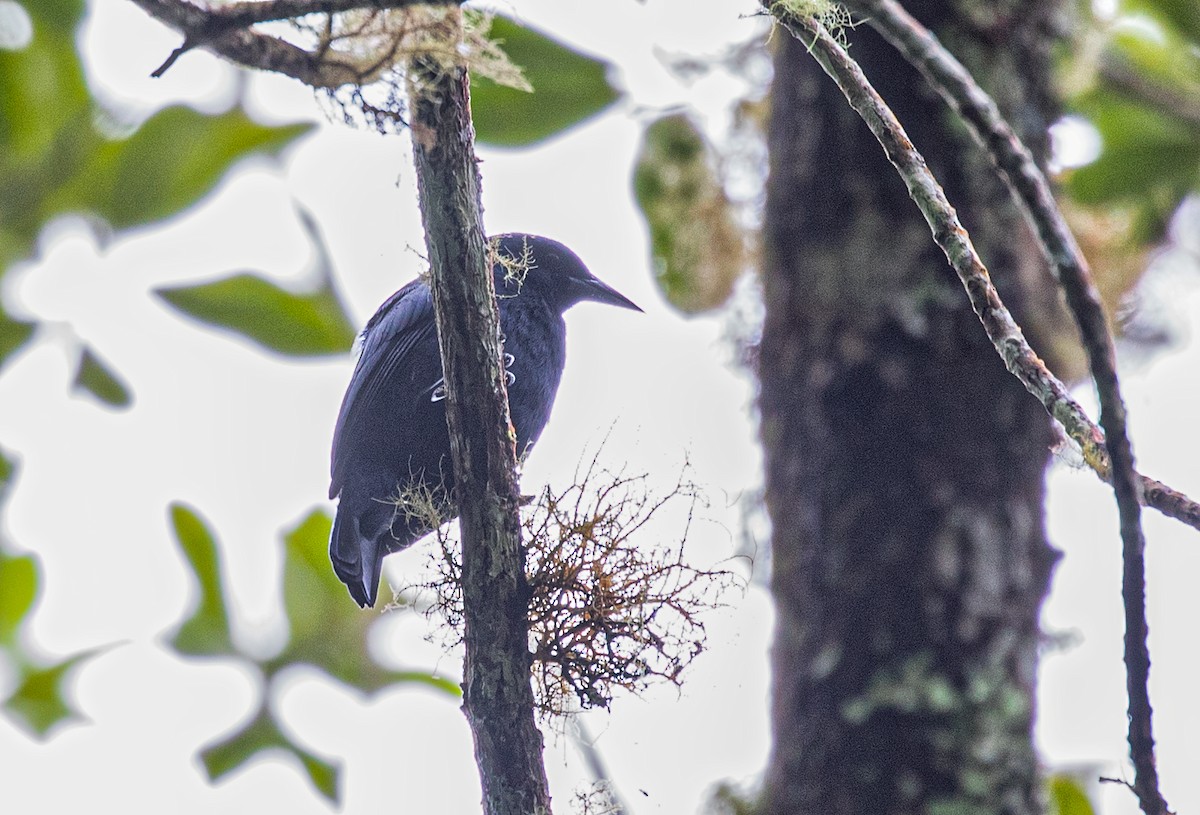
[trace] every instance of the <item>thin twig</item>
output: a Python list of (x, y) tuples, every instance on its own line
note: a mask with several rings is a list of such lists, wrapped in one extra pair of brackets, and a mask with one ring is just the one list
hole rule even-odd
[(932, 33), (894, 0), (857, 0), (847, 5), (866, 14), (870, 23), (912, 63), (959, 116), (986, 151), (1035, 232), (1079, 328), (1099, 397), (1101, 423), (1111, 464), (1109, 475), (1118, 505), (1123, 546), (1125, 622), (1125, 657), (1129, 698), (1129, 742), (1135, 770), (1135, 790), (1146, 815), (1160, 815), (1168, 810), (1159, 788), (1154, 752), (1152, 717), (1148, 688), (1149, 658), (1145, 604), (1145, 540), (1140, 521), (1140, 502), (1147, 485), (1135, 470), (1124, 405), (1119, 386), (1113, 343), (1103, 306), (1086, 261), (1058, 207), (1049, 184), (1033, 156), (1005, 120), (994, 101)]

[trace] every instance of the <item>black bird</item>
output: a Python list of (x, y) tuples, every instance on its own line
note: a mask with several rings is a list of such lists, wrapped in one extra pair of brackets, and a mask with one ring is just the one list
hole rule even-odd
[[(427, 284), (419, 278), (400, 289), (379, 308), (362, 333), (361, 354), (342, 404), (333, 438), (330, 498), (340, 498), (329, 544), (333, 568), (360, 606), (374, 606), (383, 556), (407, 547), (434, 528), (428, 517), (398, 509), (397, 499), (412, 495), (414, 489), (427, 490), (446, 508), (444, 497), (453, 494), (454, 483), (445, 413), (445, 392), (431, 293)], [(511, 421), (516, 431), (518, 454), (523, 454), (538, 439), (549, 417), (565, 363), (565, 311), (580, 301), (593, 301), (641, 311), (634, 303), (593, 276), (573, 252), (557, 241), (532, 235), (508, 234), (495, 238), (497, 261), (493, 270), (503, 342)]]

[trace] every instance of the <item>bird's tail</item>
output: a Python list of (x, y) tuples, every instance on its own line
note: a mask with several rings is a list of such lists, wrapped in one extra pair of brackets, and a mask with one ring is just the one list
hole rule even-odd
[(360, 516), (349, 507), (344, 499), (339, 504), (330, 538), (330, 556), (335, 572), (340, 580), (345, 583), (353, 599), (362, 607), (373, 606), (376, 600), (383, 558), (388, 550), (377, 535), (369, 536), (363, 533), (360, 527)]

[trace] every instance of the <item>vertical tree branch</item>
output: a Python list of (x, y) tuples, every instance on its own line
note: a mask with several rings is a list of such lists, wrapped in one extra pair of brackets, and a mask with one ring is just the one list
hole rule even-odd
[(1120, 391), (1111, 332), (1085, 257), (1061, 214), (1049, 184), (1032, 155), (1004, 119), (994, 101), (933, 35), (894, 0), (853, 0), (846, 5), (867, 14), (870, 23), (914, 65), (963, 120), (990, 157), (1035, 232), (1079, 328), (1099, 397), (1101, 423), (1111, 464), (1110, 476), (1119, 510), (1124, 572), (1122, 584), (1126, 626), (1124, 646), (1129, 706), (1129, 743), (1135, 770), (1134, 790), (1146, 815), (1162, 815), (1168, 808), (1159, 789), (1148, 686), (1150, 665), (1145, 600), (1144, 536), (1139, 518), (1144, 486), (1135, 470), (1125, 407)]
[(510, 423), (491, 266), (482, 226), (480, 191), (469, 105), (469, 80), (466, 70), (416, 66), (419, 90), (412, 97), (411, 124), (420, 203), (432, 273), (431, 283), (448, 394), (447, 408), (463, 550), (462, 576), (465, 617), (464, 711), (472, 729), (486, 815), (530, 815), (551, 812), (542, 754), (542, 737), (534, 721), (527, 625), (527, 590), (521, 534), (514, 437)]

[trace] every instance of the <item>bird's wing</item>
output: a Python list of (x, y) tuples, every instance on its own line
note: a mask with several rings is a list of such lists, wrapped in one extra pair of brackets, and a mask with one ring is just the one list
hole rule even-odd
[(364, 332), (361, 352), (338, 416), (332, 446), (330, 499), (337, 496), (345, 480), (345, 462), (339, 453), (344, 434), (354, 434), (363, 411), (374, 401), (385, 384), (393, 380), (395, 371), (402, 366), (412, 350), (432, 337), (436, 345), (436, 327), (430, 290), (421, 280), (415, 280), (403, 287), (384, 303), (368, 323)]

